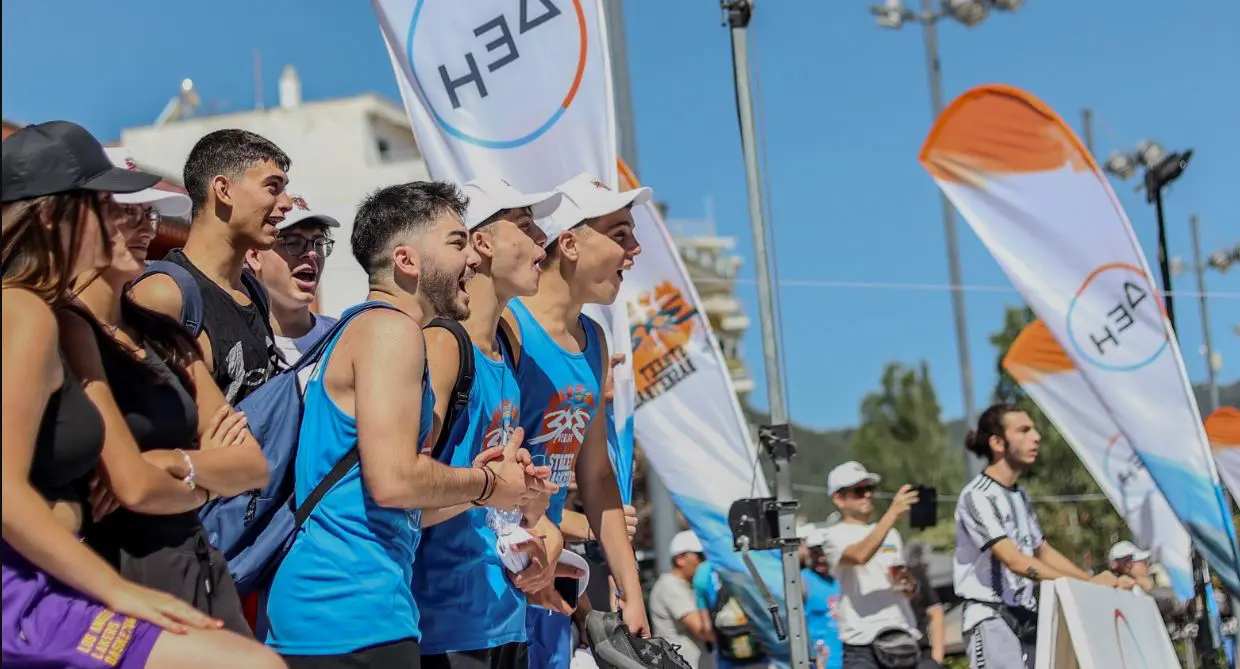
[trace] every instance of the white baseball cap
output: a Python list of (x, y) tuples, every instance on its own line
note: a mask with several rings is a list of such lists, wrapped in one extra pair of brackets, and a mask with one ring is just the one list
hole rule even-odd
[(1147, 561), (1152, 554), (1148, 551), (1144, 551), (1140, 549), (1133, 543), (1125, 540), (1118, 542), (1111, 547), (1108, 554), (1109, 561), (1116, 561), (1128, 558), (1134, 561)]
[(545, 217), (555, 211), (563, 196), (557, 191), (523, 194), (504, 179), (495, 177), (483, 177), (466, 182), (461, 188), (462, 193), (468, 197), (468, 205), (465, 215), (465, 226), (471, 231), (497, 212), (509, 209), (530, 208), (533, 218), (537, 219)]
[(584, 595), (588, 586), (590, 578), (590, 570), (589, 565), (585, 559), (580, 555), (568, 549), (564, 549), (560, 554), (557, 564), (564, 564), (579, 569), (583, 574), (578, 580), (578, 591), (577, 595), (579, 598)]
[(315, 212), (311, 209), (307, 201), (302, 195), (290, 193), (293, 206), (285, 215), (284, 219), (277, 224), (277, 229), (282, 231), (296, 225), (313, 220), (324, 226), (331, 228), (340, 227), (339, 221), (329, 215)]
[(673, 557), (688, 553), (703, 553), (704, 549), (696, 534), (690, 530), (685, 530), (674, 535), (670, 543), (670, 554)]
[(859, 463), (855, 461), (848, 461), (832, 469), (827, 478), (828, 494), (833, 495), (840, 491), (857, 485), (864, 482), (866, 483), (875, 484), (881, 481), (881, 477), (868, 471)]
[(556, 191), (563, 194), (563, 198), (553, 213), (537, 222), (548, 237), (548, 244), (553, 243), (561, 234), (586, 220), (608, 215), (630, 206), (644, 204), (652, 199), (652, 190), (646, 186), (622, 192), (614, 191), (587, 173), (582, 173), (557, 187)]
[[(185, 218), (190, 216), (193, 204), (187, 194), (162, 188), (158, 185), (131, 193), (114, 193), (113, 197), (116, 202), (123, 204), (149, 205), (162, 216)], [(105, 147), (105, 154), (115, 166), (132, 171), (140, 171), (136, 162), (124, 147)]]

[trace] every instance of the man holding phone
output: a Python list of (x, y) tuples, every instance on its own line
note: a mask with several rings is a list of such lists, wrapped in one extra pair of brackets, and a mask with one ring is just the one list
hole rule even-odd
[(839, 608), (839, 633), (843, 646), (843, 669), (885, 669), (889, 667), (915, 667), (925, 661), (918, 644), (920, 633), (908, 599), (916, 592), (916, 583), (907, 570), (900, 534), (893, 527), (918, 500), (918, 493), (909, 485), (901, 486), (888, 509), (877, 522), (870, 521), (876, 509), (873, 502), (874, 487), (882, 478), (851, 460), (838, 466), (828, 475), (828, 490), (842, 517), (842, 522), (825, 529), (823, 547), (830, 570), (839, 580), (842, 593)]

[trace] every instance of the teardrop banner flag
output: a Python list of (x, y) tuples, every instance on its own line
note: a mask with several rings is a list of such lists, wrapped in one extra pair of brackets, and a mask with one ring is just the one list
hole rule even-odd
[(990, 251), (1019, 292), (1063, 348), (1100, 403), (1100, 407), (1133, 449), (1206, 560), (1233, 594), (1240, 593), (1240, 551), (1198, 409), (1174, 335), (1162, 307), (1162, 298), (1128, 219), (1096, 162), (1063, 119), (1037, 97), (1014, 87), (987, 84), (962, 94), (940, 115), (925, 142), (919, 160)]
[(1221, 407), (1205, 418), (1205, 429), (1218, 467), (1222, 478), (1230, 492), (1233, 500), (1240, 499), (1240, 409), (1233, 407)]
[(1003, 361), (1003, 367), (1043, 411), (1078, 456), (1116, 510), (1125, 520), (1130, 530), (1143, 549), (1151, 550), (1168, 575), (1175, 595), (1185, 602), (1194, 595), (1188, 535), (1132, 448), (1068, 356), (1041, 320), (1027, 326), (1013, 343)]

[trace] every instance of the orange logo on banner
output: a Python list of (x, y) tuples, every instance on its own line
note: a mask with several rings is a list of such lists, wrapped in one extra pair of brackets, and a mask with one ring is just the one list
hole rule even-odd
[(644, 292), (628, 304), (633, 354), (633, 368), (635, 372), (639, 406), (665, 392), (696, 370), (686, 348), (700, 323), (698, 311), (675, 285), (666, 280), (651, 291)]

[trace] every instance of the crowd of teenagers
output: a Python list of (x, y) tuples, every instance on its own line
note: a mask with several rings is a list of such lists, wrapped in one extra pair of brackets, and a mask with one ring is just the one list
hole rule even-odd
[[(265, 667), (568, 667), (575, 636), (636, 641), (640, 666), (685, 667), (674, 646), (651, 637), (633, 549), (636, 511), (622, 504), (607, 448), (609, 351), (600, 327), (580, 312), (585, 304), (611, 304), (640, 249), (629, 208), (651, 198), (647, 188), (615, 193), (585, 173), (546, 193), (523, 194), (501, 179), (483, 178), (460, 185), (425, 180), (380, 188), (359, 203), (349, 242), (370, 290), (336, 320), (316, 313), (313, 302), (340, 223), (289, 191), (291, 159), (270, 140), (243, 130), (218, 130), (199, 139), (184, 164), (184, 194), (155, 187), (160, 177), (140, 171), (119, 147), (106, 149), (81, 126), (58, 120), (21, 129), (3, 142), (3, 659), (5, 667), (139, 668)], [(586, 563), (564, 546), (588, 540), (601, 545), (617, 616), (587, 618)], [(152, 263), (146, 256), (161, 217), (189, 217), (188, 241)], [(582, 512), (564, 508), (573, 486)]]

